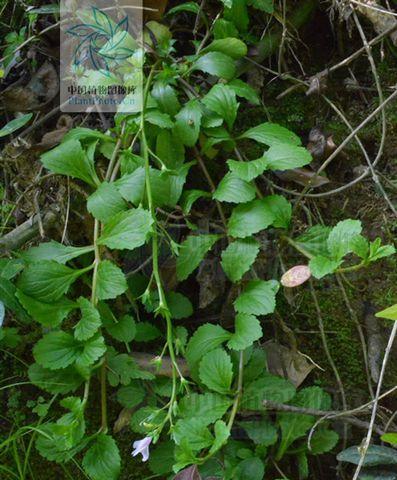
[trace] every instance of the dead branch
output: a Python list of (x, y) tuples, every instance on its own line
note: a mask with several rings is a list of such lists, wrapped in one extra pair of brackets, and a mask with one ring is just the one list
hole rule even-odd
[[(363, 421), (347, 415), (347, 414), (351, 412), (337, 411), (328, 411), (299, 407), (291, 405), (277, 403), (269, 401), (264, 401), (263, 404), (266, 409), (275, 411), (295, 413), (309, 415), (317, 417), (322, 417), (326, 420), (330, 420), (335, 419), (332, 417), (336, 417), (340, 420), (351, 424), (359, 428), (367, 430), (370, 426), (369, 422)], [(374, 425), (374, 430), (378, 435), (382, 435), (386, 432), (384, 430)]]
[(47, 229), (55, 224), (58, 218), (58, 215), (54, 209), (50, 209), (43, 215), (36, 214), (7, 234), (0, 238), (0, 253), (10, 252), (18, 249), (28, 242), (34, 239), (40, 235), (40, 222), (44, 229)]

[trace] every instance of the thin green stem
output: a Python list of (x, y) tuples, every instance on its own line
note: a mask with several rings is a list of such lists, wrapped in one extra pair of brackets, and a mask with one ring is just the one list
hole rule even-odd
[[(155, 224), (152, 234), (152, 262), (153, 274), (156, 284), (159, 297), (159, 305), (157, 312), (165, 318), (167, 331), (167, 345), (172, 364), (172, 392), (169, 404), (168, 413), (164, 421), (163, 426), (168, 420), (172, 426), (173, 411), (177, 393), (177, 373), (183, 378), (177, 364), (176, 356), (173, 343), (173, 329), (170, 315), (160, 274), (159, 263), (159, 253), (158, 232)], [(141, 120), (141, 143), (142, 153), (145, 163), (145, 183), (148, 206), (153, 219), (156, 224), (156, 214), (153, 201), (152, 190), (150, 179), (150, 169), (149, 148), (145, 131), (145, 115), (147, 100), (157, 64), (154, 64), (147, 79), (145, 87)]]
[(240, 351), (239, 364), (238, 380), (237, 391), (234, 401), (231, 413), (228, 424), (229, 431), (231, 431), (235, 418), (237, 414), (243, 390), (243, 383), (244, 361), (244, 356), (243, 351)]

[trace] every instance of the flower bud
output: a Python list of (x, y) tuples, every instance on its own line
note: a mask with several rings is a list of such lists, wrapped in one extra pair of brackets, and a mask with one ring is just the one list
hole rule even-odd
[(294, 267), (289, 270), (282, 276), (281, 280), (281, 284), (285, 287), (293, 288), (301, 285), (307, 281), (311, 276), (311, 272), (309, 267), (304, 265), (299, 265)]

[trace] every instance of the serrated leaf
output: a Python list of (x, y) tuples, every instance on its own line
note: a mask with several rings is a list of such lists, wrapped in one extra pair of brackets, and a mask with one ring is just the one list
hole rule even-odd
[(285, 403), (289, 401), (294, 397), (296, 392), (295, 388), (288, 380), (268, 373), (266, 373), (261, 375), (261, 377), (247, 385), (244, 390), (241, 405), (241, 409), (256, 410), (264, 410), (263, 401), (270, 401), (278, 403)]
[(78, 247), (67, 246), (52, 240), (53, 241), (41, 243), (38, 247), (33, 247), (28, 250), (21, 253), (22, 258), (26, 261), (31, 263), (36, 262), (40, 262), (44, 260), (52, 260), (62, 264), (64, 264), (71, 260), (94, 250), (94, 246)]
[[(303, 437), (314, 423), (316, 419), (312, 416), (287, 412), (278, 413), (277, 420), (281, 430), (281, 439), (276, 458), (279, 460), (283, 457), (290, 445), (299, 438)], [(298, 392), (292, 403), (293, 405), (310, 409), (325, 410), (330, 407), (330, 397), (320, 387), (309, 387)]]
[(184, 280), (198, 267), (208, 251), (209, 251), (220, 237), (219, 235), (190, 235), (180, 246), (179, 257), (178, 255), (176, 266), (177, 276), (180, 281)]
[(209, 389), (222, 394), (228, 394), (230, 391), (233, 374), (233, 366), (229, 355), (222, 349), (219, 348), (206, 353), (203, 357), (200, 363), (199, 372), (200, 379)]
[(17, 290), (14, 284), (9, 280), (5, 278), (0, 278), (0, 301), (9, 309), (23, 322), (29, 322), (30, 319), (26, 312), (16, 298), (16, 294)]
[(160, 206), (165, 205), (171, 207), (175, 207), (179, 200), (183, 190), (187, 175), (194, 162), (190, 162), (182, 166), (175, 172), (159, 172), (155, 171), (156, 174), (151, 178), (151, 182), (153, 190), (153, 201), (155, 206)]
[(103, 182), (93, 194), (87, 199), (87, 210), (98, 220), (105, 223), (111, 220), (113, 216), (127, 209), (127, 205), (116, 187), (114, 183)]
[(245, 82), (239, 79), (235, 79), (228, 83), (228, 87), (233, 89), (238, 97), (244, 98), (254, 105), (260, 105), (260, 100), (258, 94), (255, 89)]
[(194, 62), (192, 66), (192, 71), (198, 70), (227, 80), (231, 80), (235, 75), (236, 69), (235, 65), (235, 61), (230, 57), (220, 52), (210, 52), (203, 55)]
[(80, 142), (74, 138), (69, 140), (65, 141), (52, 150), (43, 154), (40, 159), (45, 168), (55, 173), (71, 176), (71, 177), (80, 179), (93, 186), (99, 185), (99, 180), (95, 171), (94, 163), (92, 159), (83, 149)]
[(230, 339), (231, 335), (228, 331), (224, 330), (221, 326), (212, 324), (206, 324), (199, 327), (192, 336), (187, 346), (186, 353), (186, 357), (190, 367), (192, 369), (196, 367), (201, 358), (207, 353), (219, 347), (221, 344)]
[(82, 464), (86, 473), (94, 480), (117, 480), (121, 469), (121, 459), (118, 447), (114, 439), (110, 436), (101, 433), (95, 437), (94, 443), (90, 447), (84, 456)]
[(277, 124), (267, 122), (259, 125), (248, 130), (244, 134), (239, 137), (242, 138), (248, 138), (269, 146), (284, 144), (300, 145), (301, 141), (299, 137), (289, 130)]
[(272, 225), (277, 228), (283, 228), (287, 229), (290, 223), (292, 214), (292, 207), (285, 197), (278, 195), (272, 195), (264, 198), (263, 203), (267, 209), (271, 212), (274, 218)]
[(235, 300), (234, 305), (237, 312), (255, 315), (266, 315), (274, 311), (276, 304), (275, 298), (279, 288), (279, 283), (274, 280), (267, 281), (259, 280), (252, 280), (248, 282), (240, 296)]
[(283, 143), (272, 145), (268, 151), (264, 155), (267, 164), (267, 168), (271, 170), (278, 170), (282, 171), (302, 167), (311, 163), (312, 157), (307, 149), (293, 144)]
[(327, 244), (329, 253), (334, 259), (339, 260), (352, 251), (353, 241), (356, 236), (361, 234), (362, 228), (361, 222), (358, 220), (353, 220), (349, 219), (340, 222), (332, 229), (328, 237)]
[(245, 204), (237, 206), (233, 211), (228, 224), (228, 232), (232, 237), (239, 238), (245, 238), (260, 231), (265, 229), (273, 223), (274, 219), (274, 215), (267, 207), (263, 200), (265, 199), (257, 199)]
[(176, 116), (176, 121), (174, 131), (175, 134), (183, 144), (189, 147), (193, 147), (196, 143), (199, 137), (202, 115), (202, 111), (198, 100), (194, 99), (186, 103)]
[(149, 211), (139, 208), (137, 209), (132, 209), (126, 212), (122, 212), (114, 216), (106, 225), (101, 236), (98, 240), (98, 244), (105, 245), (110, 248), (121, 250), (125, 249), (129, 250), (133, 250), (145, 244), (147, 240), (148, 236), (152, 229), (153, 219)]
[(81, 313), (81, 318), (75, 327), (74, 335), (77, 340), (82, 341), (86, 340), (90, 338), (97, 332), (101, 325), (101, 319), (98, 311), (92, 303), (88, 299), (81, 297), (76, 301), (80, 307)]
[(86, 367), (92, 365), (103, 356), (106, 351), (106, 347), (104, 339), (101, 335), (97, 334), (82, 344), (79, 344), (79, 350), (78, 354), (77, 363), (79, 366)]
[(78, 308), (76, 303), (64, 297), (55, 302), (47, 303), (41, 302), (33, 298), (26, 295), (18, 289), (15, 294), (22, 305), (33, 319), (46, 327), (55, 327), (59, 326), (72, 310)]
[(109, 334), (114, 338), (119, 341), (128, 343), (132, 341), (135, 337), (136, 333), (136, 324), (134, 319), (129, 315), (124, 315), (117, 323), (107, 324), (106, 328)]
[(145, 121), (146, 121), (163, 129), (172, 129), (174, 125), (174, 124), (170, 117), (167, 113), (163, 113), (157, 110), (149, 110), (145, 115)]
[(356, 235), (352, 240), (351, 247), (353, 252), (362, 259), (365, 260), (368, 258), (370, 247), (369, 241), (363, 236), (361, 235)]
[[(173, 466), (175, 461), (174, 457), (175, 443), (171, 441), (164, 441), (155, 446), (150, 452), (149, 465), (150, 470), (155, 474), (160, 475), (158, 476), (169, 474), (172, 472)], [(196, 479), (190, 479), (193, 480), (198, 480)]]
[(18, 279), (17, 286), (25, 295), (46, 303), (50, 303), (58, 301), (69, 289), (72, 284), (82, 275), (92, 268), (90, 267), (78, 270), (70, 268), (54, 261), (42, 261), (39, 263), (33, 263), (28, 265)]
[(260, 458), (254, 456), (245, 459), (240, 462), (235, 470), (235, 473), (239, 479), (244, 480), (261, 480), (266, 477), (264, 477), (265, 472), (265, 468), (263, 462)]
[(318, 455), (326, 453), (332, 450), (337, 444), (339, 439), (339, 435), (335, 431), (331, 430), (321, 429), (317, 429), (314, 433), (311, 439), (310, 444), (310, 448), (309, 452), (313, 455)]
[[(378, 238), (369, 244), (369, 248), (368, 261), (373, 262), (386, 257), (393, 255), (396, 251), (394, 245), (387, 245), (381, 246), (381, 240), (382, 239)], [(354, 252), (356, 253), (355, 247), (356, 249), (357, 238), (361, 237), (357, 237), (352, 240), (353, 244), (352, 248), (354, 248)]]
[(233, 160), (228, 160), (227, 163), (231, 171), (237, 176), (243, 180), (250, 181), (254, 179), (263, 173), (268, 167), (267, 161), (265, 157), (262, 157), (255, 160), (244, 162)]
[(319, 256), (325, 256), (329, 255), (327, 245), (327, 241), (331, 228), (321, 225), (315, 225), (309, 229), (304, 233), (295, 239), (295, 242), (307, 252), (313, 256), (321, 255)]
[(136, 384), (131, 384), (133, 385), (124, 386), (120, 388), (117, 392), (117, 400), (123, 407), (128, 408), (133, 408), (138, 405), (142, 402), (145, 396), (145, 390), (140, 385)]
[(223, 416), (232, 404), (232, 400), (230, 398), (214, 393), (206, 393), (202, 394), (192, 393), (182, 398), (179, 404), (179, 413), (182, 417), (187, 418), (195, 417), (200, 418), (208, 425), (223, 417)]
[(187, 440), (193, 451), (201, 450), (208, 447), (213, 444), (214, 439), (207, 427), (206, 428), (205, 420), (198, 417), (194, 418), (179, 420), (172, 429), (172, 436), (178, 446), (183, 440)]
[(22, 260), (18, 259), (0, 258), (0, 278), (3, 278), (7, 280), (11, 280), (22, 271), (24, 267), (24, 263)]
[(315, 278), (320, 279), (327, 275), (332, 273), (338, 268), (341, 263), (341, 261), (330, 259), (326, 257), (322, 256), (316, 256), (310, 260), (309, 265), (310, 270)]
[(250, 268), (254, 262), (259, 252), (260, 246), (258, 242), (253, 238), (249, 238), (245, 239), (238, 239), (229, 245), (226, 250), (223, 251), (222, 256), (222, 268), (229, 279), (233, 282), (238, 282)]
[(235, 121), (237, 115), (238, 105), (234, 90), (225, 85), (217, 84), (205, 95), (202, 101), (208, 109), (218, 114), (222, 118), (224, 119), (230, 130), (231, 130)]
[(154, 85), (152, 91), (152, 96), (156, 101), (163, 112), (173, 116), (177, 114), (180, 109), (180, 104), (175, 89), (164, 81), (159, 79)]
[(218, 186), (216, 190), (213, 194), (214, 199), (222, 202), (239, 203), (244, 203), (254, 199), (256, 195), (255, 187), (236, 176), (232, 173), (228, 173), (221, 181)]
[(277, 441), (278, 437), (278, 433), (276, 428), (271, 421), (265, 418), (261, 418), (263, 419), (252, 421), (247, 421), (239, 422), (239, 426), (241, 426), (247, 433), (249, 437), (254, 443), (258, 445), (269, 446), (274, 445)]
[(222, 448), (226, 443), (230, 436), (230, 430), (227, 426), (224, 421), (220, 420), (219, 420), (215, 423), (214, 428), (215, 436), (215, 440), (209, 452), (210, 456)]
[[(71, 441), (76, 440), (85, 432), (81, 429), (75, 428), (83, 425), (81, 421), (76, 425), (76, 419), (74, 415), (69, 414), (68, 416), (64, 416), (66, 425), (60, 425), (53, 423), (48, 423), (40, 427), (40, 433), (37, 438), (36, 443), (36, 447), (40, 454), (42, 456), (48, 460), (57, 462), (58, 463), (68, 462), (79, 452), (86, 446), (88, 440), (84, 440), (71, 447)], [(76, 436), (72, 435), (77, 432)]]
[(202, 50), (203, 53), (212, 52), (220, 52), (236, 60), (247, 55), (247, 47), (245, 43), (241, 40), (237, 38), (231, 37), (227, 37), (229, 38), (216, 39), (212, 41), (209, 45)]
[(161, 331), (155, 326), (147, 322), (138, 322), (140, 323), (136, 323), (136, 330), (135, 341), (138, 342), (148, 342), (156, 339), (160, 337), (161, 335)]
[(76, 341), (73, 336), (63, 331), (47, 333), (42, 339), (37, 342), (33, 350), (33, 354), (36, 361), (41, 366), (50, 370), (54, 370), (66, 368), (77, 360), (79, 352)]
[(171, 314), (171, 318), (176, 320), (190, 317), (193, 313), (193, 307), (190, 301), (187, 297), (182, 294), (178, 292), (170, 292), (166, 294), (167, 304)]
[(124, 274), (120, 268), (109, 260), (104, 260), (98, 265), (97, 282), (97, 288), (96, 293), (99, 300), (113, 299), (124, 293), (129, 288)]
[(47, 369), (37, 363), (33, 363), (28, 370), (28, 375), (31, 382), (36, 386), (52, 394), (64, 394), (75, 391), (85, 380), (74, 366), (70, 366), (58, 371), (54, 371)]
[(244, 367), (244, 382), (249, 383), (255, 380), (265, 372), (267, 364), (266, 354), (264, 349), (260, 347), (254, 347), (251, 355), (248, 362)]
[(110, 348), (110, 353), (108, 356), (108, 371), (107, 375), (110, 386), (116, 386), (120, 384), (125, 385), (129, 385), (131, 381), (136, 379), (149, 380), (153, 380), (155, 379), (154, 375), (147, 371), (141, 370), (133, 358), (127, 354), (116, 354), (114, 350)]
[(263, 334), (261, 326), (259, 320), (255, 316), (242, 313), (236, 314), (235, 323), (235, 332), (232, 336), (228, 342), (227, 346), (231, 349), (238, 350), (244, 350), (252, 345), (253, 343), (261, 338)]

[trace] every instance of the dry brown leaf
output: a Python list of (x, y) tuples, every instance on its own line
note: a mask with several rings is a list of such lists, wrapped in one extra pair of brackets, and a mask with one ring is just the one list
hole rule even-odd
[(46, 133), (42, 138), (40, 143), (34, 146), (34, 150), (48, 150), (54, 147), (60, 143), (65, 135), (73, 126), (73, 119), (68, 115), (61, 115), (58, 120), (55, 130)]
[(198, 282), (200, 287), (199, 298), (199, 308), (203, 309), (210, 305), (214, 300), (224, 293), (226, 279), (222, 268), (218, 259), (216, 258), (206, 258), (200, 265), (196, 279)]
[(11, 86), (0, 94), (0, 100), (6, 111), (21, 112), (39, 110), (55, 98), (59, 90), (59, 78), (54, 66), (47, 61), (38, 70), (26, 86)]
[(299, 387), (314, 368), (314, 365), (310, 363), (305, 356), (286, 347), (274, 341), (269, 341), (264, 344), (264, 348), (266, 353), (268, 369), (271, 373), (288, 379), (295, 387)]
[(174, 480), (201, 480), (202, 478), (198, 470), (198, 469), (197, 465), (193, 465), (179, 472), (174, 478)]
[(277, 177), (284, 181), (288, 181), (296, 183), (303, 186), (309, 186), (313, 188), (319, 187), (325, 185), (329, 183), (329, 179), (322, 175), (318, 175), (313, 171), (306, 168), (298, 168), (285, 171), (274, 171)]
[[(397, 25), (397, 21), (395, 16), (391, 12), (385, 11), (385, 9), (382, 5), (377, 2), (373, 0), (361, 0), (359, 4), (357, 4), (357, 10), (370, 21), (373, 25), (376, 32), (380, 34), (390, 29), (395, 25)], [(390, 37), (393, 43), (393, 44), (397, 46), (397, 31), (396, 31), (392, 33), (391, 32)]]
[(114, 424), (113, 429), (114, 433), (118, 433), (129, 425), (131, 420), (132, 414), (134, 410), (127, 408), (123, 408), (120, 413), (118, 417)]

